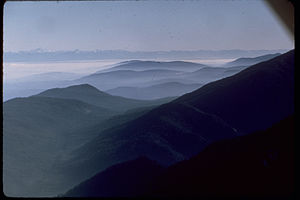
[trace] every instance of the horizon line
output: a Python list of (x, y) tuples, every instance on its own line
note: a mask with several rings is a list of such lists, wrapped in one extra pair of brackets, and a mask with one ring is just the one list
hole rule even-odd
[(208, 49), (188, 50), (135, 50), (115, 49), (110, 49), (100, 50), (102, 49), (86, 50), (75, 49), (71, 50), (50, 50), (41, 48), (38, 48), (29, 50), (9, 51), (5, 51), (3, 48), (3, 53), (13, 53), (32, 52), (44, 53), (59, 52), (92, 52), (111, 51), (120, 51), (133, 53), (142, 52), (148, 53), (157, 52), (188, 52), (207, 51), (217, 52), (220, 51), (283, 51), (288, 50), (288, 51), (293, 49), (295, 48), (288, 48), (268, 49), (222, 49), (216, 50)]

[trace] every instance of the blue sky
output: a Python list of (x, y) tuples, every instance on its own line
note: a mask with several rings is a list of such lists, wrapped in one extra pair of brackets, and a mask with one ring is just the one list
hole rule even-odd
[(4, 51), (13, 51), (30, 50), (40, 48), (47, 50), (72, 50), (76, 49), (85, 50), (112, 50), (119, 49), (132, 51), (183, 50), (198, 50), (202, 49), (211, 50), (238, 49), (289, 49), (294, 48), (294, 42), (262, 0), (199, 0), (197, 1), (97, 1), (86, 2), (82, 1), (56, 2), (6, 2), (4, 8)]

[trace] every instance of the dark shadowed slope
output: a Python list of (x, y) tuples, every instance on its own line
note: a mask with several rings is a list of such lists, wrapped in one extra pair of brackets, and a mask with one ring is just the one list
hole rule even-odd
[(167, 165), (195, 155), (209, 144), (219, 140), (234, 137), (238, 134), (250, 133), (257, 130), (262, 130), (267, 128), (294, 112), (294, 52), (291, 51), (287, 53), (269, 61), (255, 65), (231, 77), (227, 78), (208, 84), (193, 92), (185, 95), (169, 103), (154, 109), (142, 116), (121, 126), (101, 132), (97, 138), (73, 152), (70, 156), (70, 161), (66, 162), (64, 168), (72, 169), (67, 176), (75, 182), (90, 176), (111, 165), (123, 161), (130, 160), (142, 155), (146, 155), (151, 159), (158, 161), (162, 164)]
[(245, 66), (249, 66), (252, 65), (269, 60), (274, 58), (282, 54), (278, 53), (274, 53), (276, 54), (269, 54), (257, 57), (251, 58), (239, 58), (231, 62), (225, 64), (224, 66), (227, 67)]
[(166, 104), (158, 108), (148, 112), (144, 115), (134, 120), (116, 127), (100, 132), (97, 138), (74, 151), (69, 155), (71, 159), (61, 164), (61, 171), (63, 171), (66, 179), (73, 183), (80, 182), (100, 171), (116, 163), (132, 159), (144, 155), (165, 165), (171, 164), (194, 155), (210, 143), (221, 139), (235, 137), (237, 133), (221, 119), (216, 116), (206, 113), (187, 105), (181, 104)]
[(268, 61), (257, 64), (250, 67), (233, 76), (217, 81), (210, 83), (191, 93), (182, 96), (174, 101), (174, 103), (181, 103), (190, 105), (209, 113), (217, 115), (241, 133), (247, 133), (267, 128), (274, 123), (291, 114), (294, 110), (294, 50), (289, 52)]
[(56, 88), (47, 90), (37, 95), (37, 96), (52, 97), (66, 99), (75, 99), (94, 105), (102, 107), (108, 109), (120, 112), (123, 112), (130, 109), (147, 106), (159, 105), (168, 102), (174, 98), (159, 99), (151, 101), (130, 99), (117, 96), (113, 96), (109, 94), (102, 92), (96, 88), (90, 85), (86, 84), (81, 84), (83, 85), (78, 85), (72, 86), (65, 88)]
[(62, 196), (71, 197), (128, 197), (140, 195), (144, 194), (149, 187), (150, 187), (149, 183), (153, 181), (154, 177), (161, 173), (163, 167), (156, 162), (152, 161), (145, 157), (140, 157), (135, 160), (130, 161), (115, 165), (96, 175), (76, 187)]
[(152, 195), (157, 196), (233, 196), (256, 197), (262, 197), (266, 196), (273, 197), (286, 197), (290, 196), (295, 192), (294, 177), (294, 150), (294, 117), (288, 117), (273, 126), (267, 130), (229, 140), (217, 142), (211, 145), (195, 157), (189, 160), (181, 162), (172, 166), (153, 183)]
[(186, 93), (190, 92), (199, 88), (203, 85), (199, 84), (186, 84), (175, 82), (167, 82), (169, 83), (164, 83), (155, 85), (148, 87), (120, 87), (105, 91), (111, 95), (115, 95), (130, 98), (137, 99), (141, 99), (145, 100), (162, 98), (169, 97), (180, 96)]
[(202, 68), (206, 66), (201, 64), (196, 63), (180, 61), (162, 62), (153, 61), (149, 61), (131, 60), (133, 61), (128, 61), (120, 63), (115, 67), (109, 69), (101, 70), (95, 73), (100, 73), (113, 71), (122, 70), (128, 70), (141, 71), (157, 69), (163, 69), (179, 71), (190, 72), (195, 71)]
[(224, 197), (229, 196), (252, 197), (289, 197), (294, 191), (294, 117), (288, 117), (266, 130), (228, 140), (217, 142), (210, 145), (203, 151), (196, 156), (188, 160), (183, 161), (164, 169), (156, 163), (145, 158), (141, 158), (115, 165), (97, 174), (88, 180), (83, 182), (63, 195), (69, 197), (124, 197), (141, 196), (164, 197)]
[(91, 134), (73, 134), (76, 129), (84, 129), (111, 117), (115, 112), (76, 100), (66, 99), (60, 99), (45, 97), (35, 97), (11, 99), (3, 104), (3, 160), (4, 190), (5, 194), (11, 196), (46, 195), (52, 192), (52, 189), (44, 185), (43, 189), (39, 188), (41, 179), (47, 180), (51, 175), (53, 165), (60, 156), (64, 156), (64, 152), (69, 151), (83, 144), (95, 136)]

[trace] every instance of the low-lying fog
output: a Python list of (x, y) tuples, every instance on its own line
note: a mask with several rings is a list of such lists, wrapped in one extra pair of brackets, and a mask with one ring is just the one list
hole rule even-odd
[[(30, 63), (20, 62), (7, 63), (3, 63), (3, 68), (4, 82), (11, 82), (19, 78), (28, 76), (36, 74), (51, 72), (65, 72), (78, 74), (79, 76), (83, 75), (87, 75), (103, 69), (109, 68), (120, 62), (125, 61), (129, 59), (115, 59), (113, 60), (96, 60), (74, 61), (47, 62)], [(235, 60), (235, 59), (197, 59), (193, 60), (181, 60), (183, 61), (199, 63), (204, 64), (211, 66), (220, 66), (228, 62)], [(158, 60), (161, 61), (172, 61), (170, 60)], [(158, 61), (157, 59), (152, 61)]]

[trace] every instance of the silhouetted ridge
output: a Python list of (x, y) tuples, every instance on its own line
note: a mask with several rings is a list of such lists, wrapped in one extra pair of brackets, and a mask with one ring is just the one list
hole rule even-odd
[(291, 197), (295, 191), (294, 184), (294, 162), (295, 158), (294, 139), (294, 116), (290, 116), (266, 130), (228, 140), (217, 142), (209, 146), (203, 151), (189, 160), (183, 161), (170, 167), (154, 181), (152, 190), (148, 193), (154, 196), (183, 197), (191, 196), (204, 197), (263, 197)]
[(145, 157), (121, 163), (110, 167), (78, 185), (64, 195), (68, 197), (136, 197), (141, 196), (156, 197), (290, 197), (295, 190), (294, 187), (294, 116), (290, 116), (269, 128), (269, 129), (244, 136), (237, 137), (233, 139), (216, 142), (210, 145), (197, 155), (188, 160), (183, 161), (166, 168), (159, 166), (156, 162), (152, 161)]
[(242, 133), (247, 133), (267, 128), (274, 123), (291, 114), (294, 110), (294, 50), (265, 62), (254, 65), (230, 77), (226, 78), (210, 83), (191, 93), (182, 96), (174, 101), (174, 103), (184, 103), (192, 105), (206, 112), (216, 114)]

